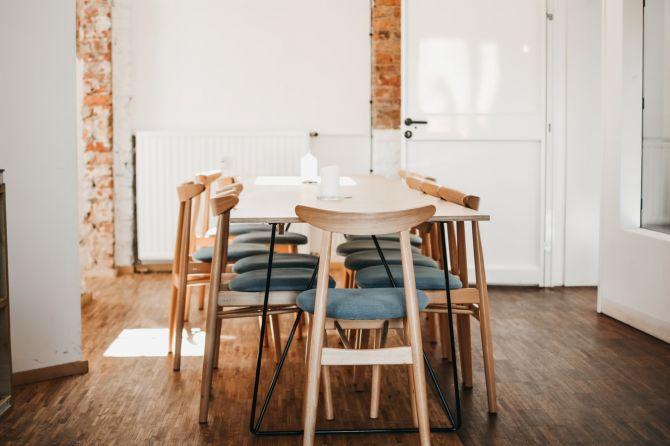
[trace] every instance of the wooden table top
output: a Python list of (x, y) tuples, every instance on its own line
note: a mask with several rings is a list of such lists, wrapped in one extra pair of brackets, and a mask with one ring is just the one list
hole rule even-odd
[(436, 207), (436, 212), (431, 221), (485, 221), (491, 218), (487, 214), (454, 204), (409, 188), (401, 179), (394, 180), (376, 175), (359, 175), (350, 177), (341, 177), (341, 193), (345, 198), (337, 200), (324, 200), (317, 198), (319, 188), (317, 184), (303, 184), (301, 177), (257, 177), (242, 181), (244, 189), (240, 195), (240, 201), (231, 214), (231, 222), (238, 223), (264, 222), (269, 223), (297, 223), (301, 221), (295, 213), (295, 206), (301, 205), (341, 212), (378, 212), (395, 211), (420, 207), (432, 204)]

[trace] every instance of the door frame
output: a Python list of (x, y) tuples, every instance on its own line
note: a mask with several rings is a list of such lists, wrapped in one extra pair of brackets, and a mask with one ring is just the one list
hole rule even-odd
[[(565, 162), (566, 148), (565, 118), (566, 108), (565, 100), (566, 84), (566, 14), (564, 2), (556, 0), (544, 0), (546, 17), (545, 22), (545, 81), (543, 85), (545, 100), (545, 126), (544, 137), (540, 142), (540, 216), (539, 264), (540, 270), (539, 287), (562, 286), (564, 282), (565, 224), (565, 184), (566, 166)], [(407, 167), (407, 139), (402, 135), (403, 122), (407, 114), (407, 56), (407, 3), (413, 0), (401, 0), (401, 149), (400, 164), (403, 169)]]

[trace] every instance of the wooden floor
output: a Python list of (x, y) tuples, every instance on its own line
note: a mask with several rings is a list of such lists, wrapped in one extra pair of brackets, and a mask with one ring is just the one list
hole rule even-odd
[[(89, 374), (16, 388), (14, 408), (0, 420), (0, 444), (120, 444), (182, 444), (291, 445), (301, 443), (298, 437), (255, 438), (247, 431), (258, 327), (254, 320), (234, 321), (223, 327), (221, 365), (214, 378), (215, 399), (212, 405), (209, 425), (200, 426), (197, 419), (202, 343), (202, 314), (194, 308), (185, 347), (181, 373), (172, 372), (170, 358), (165, 355), (165, 325), (169, 283), (168, 275), (128, 276), (100, 282), (93, 302), (83, 308), (83, 335), (84, 355), (90, 362)], [(670, 346), (595, 312), (595, 292), (591, 289), (542, 290), (523, 288), (493, 288), (491, 293), (494, 340), (500, 411), (497, 416), (488, 416), (479, 339), (473, 338), (474, 388), (463, 394), (464, 423), (458, 435), (433, 434), (432, 441), (437, 445), (474, 444), (670, 444)], [(331, 423), (320, 418), (319, 427), (406, 426), (410, 416), (403, 369), (385, 367), (380, 421), (366, 420), (370, 388), (358, 393), (352, 388), (349, 369), (340, 368), (332, 375), (337, 419)], [(304, 345), (299, 341), (293, 348), (268, 414), (266, 428), (298, 426), (303, 377), (302, 357)], [(400, 435), (319, 437), (320, 444), (417, 444), (417, 435)], [(451, 367), (436, 356), (440, 345), (424, 344), (443, 380), (447, 383)], [(431, 423), (445, 423), (434, 398), (431, 402)], [(269, 378), (272, 355), (266, 356), (265, 383)]]

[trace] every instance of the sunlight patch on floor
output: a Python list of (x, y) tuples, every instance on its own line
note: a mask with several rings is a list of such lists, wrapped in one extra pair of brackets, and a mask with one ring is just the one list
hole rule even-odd
[[(134, 329), (124, 329), (114, 341), (110, 345), (104, 353), (103, 357), (162, 357), (168, 355), (168, 344), (169, 334), (167, 328), (136, 328)], [(183, 332), (181, 356), (202, 356), (204, 351), (205, 337), (205, 332), (198, 328), (192, 328)], [(223, 341), (236, 339), (236, 336), (224, 336), (220, 337)]]

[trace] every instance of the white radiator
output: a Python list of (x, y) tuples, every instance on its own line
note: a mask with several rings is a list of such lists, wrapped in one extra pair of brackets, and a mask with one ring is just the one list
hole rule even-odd
[(137, 132), (136, 137), (136, 166), (137, 244), (139, 260), (145, 263), (171, 261), (176, 234), (178, 203), (175, 188), (183, 182), (193, 180), (196, 173), (224, 167), (224, 175), (247, 177), (262, 175), (299, 175), (299, 160), (309, 149), (309, 132), (259, 133), (209, 133)]

